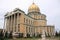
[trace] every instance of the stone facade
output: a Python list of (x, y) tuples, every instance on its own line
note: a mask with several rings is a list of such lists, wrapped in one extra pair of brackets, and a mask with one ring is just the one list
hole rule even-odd
[(35, 33), (35, 36), (39, 34), (42, 34), (42, 31), (45, 30), (45, 32), (48, 36), (49, 33), (49, 35), (53, 35), (54, 33), (54, 25), (47, 25), (46, 15), (45, 14), (41, 14), (39, 7), (34, 3), (28, 8), (28, 14), (24, 14), (26, 13), (18, 8), (15, 8), (13, 11), (9, 12), (8, 11), (5, 15), (5, 23), (6, 31), (10, 32), (11, 30), (14, 34), (14, 32), (19, 33), (23, 33), (23, 36), (26, 37), (26, 34), (30, 34), (30, 36), (33, 36)]

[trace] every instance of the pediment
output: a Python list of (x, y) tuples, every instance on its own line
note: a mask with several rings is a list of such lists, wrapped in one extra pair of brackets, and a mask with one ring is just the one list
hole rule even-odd
[(15, 7), (14, 12), (18, 11), (22, 11), (18, 8), (16, 8)]

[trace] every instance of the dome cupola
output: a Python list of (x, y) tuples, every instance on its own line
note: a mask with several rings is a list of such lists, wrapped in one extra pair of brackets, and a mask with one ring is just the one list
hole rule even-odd
[(40, 10), (38, 6), (34, 3), (32, 3), (32, 5), (28, 8), (28, 12), (40, 12)]

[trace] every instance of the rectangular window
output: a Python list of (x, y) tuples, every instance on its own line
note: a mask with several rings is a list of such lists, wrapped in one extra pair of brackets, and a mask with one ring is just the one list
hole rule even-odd
[(16, 31), (16, 25), (15, 27), (15, 33)]
[(32, 25), (32, 20), (31, 23)]
[(25, 17), (24, 19), (24, 24), (25, 22)]
[(29, 28), (29, 33), (30, 31), (30, 26)]
[(20, 32), (20, 24), (18, 24), (18, 32)]
[(26, 27), (26, 33), (28, 33), (28, 27)]
[(26, 22), (27, 24), (27, 20), (26, 18)]
[(29, 19), (29, 23), (30, 25), (30, 21)]

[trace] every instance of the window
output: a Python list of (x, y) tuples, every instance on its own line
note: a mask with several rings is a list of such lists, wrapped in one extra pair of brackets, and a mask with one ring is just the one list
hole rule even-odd
[(28, 27), (26, 27), (26, 34), (28, 31)]
[(32, 26), (31, 28), (31, 33), (32, 31)]
[(25, 17), (24, 19), (24, 24), (25, 22)]
[(21, 14), (22, 13), (19, 13), (19, 17)]
[(29, 23), (30, 25), (30, 21), (29, 19)]
[(28, 23), (28, 18), (27, 20), (27, 25)]
[(30, 26), (29, 28), (29, 33), (30, 31)]
[(9, 27), (9, 32), (10, 30), (10, 25)]
[(16, 31), (16, 25), (15, 27), (15, 33)]
[(12, 33), (13, 31), (13, 25), (12, 27)]
[(18, 33), (20, 30), (20, 24), (18, 24)]
[(32, 25), (32, 20), (31, 23)]
[(27, 20), (26, 18), (26, 22), (27, 24)]

